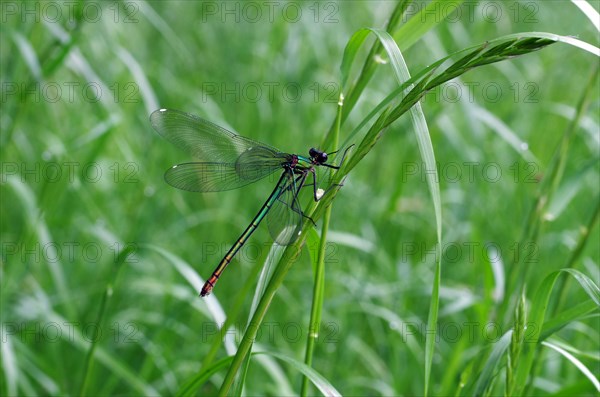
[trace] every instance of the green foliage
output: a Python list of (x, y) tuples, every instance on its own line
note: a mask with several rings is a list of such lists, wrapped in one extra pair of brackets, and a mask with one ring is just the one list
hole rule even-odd
[[(598, 351), (600, 171), (597, 31), (592, 23), (598, 12), (559, 2), (365, 2), (277, 2), (120, 2), (108, 3), (2, 2), (0, 61), (2, 84), (0, 152), (2, 167), (0, 206), (2, 359), (1, 395), (277, 395), (321, 393), (327, 395), (589, 395), (598, 393)], [(318, 204), (303, 193), (304, 210), (318, 225), (305, 221), (300, 240), (288, 247), (273, 247), (263, 225), (228, 269), (208, 300), (197, 297), (202, 283), (266, 198), (274, 181), (265, 181), (239, 191), (200, 195), (174, 190), (161, 181), (165, 168), (190, 160), (162, 140), (149, 126), (148, 114), (161, 106), (190, 112), (291, 153), (305, 154), (311, 145), (330, 151), (349, 149), (340, 171), (319, 173), (322, 189), (332, 188)], [(485, 171), (501, 171), (497, 178)]]

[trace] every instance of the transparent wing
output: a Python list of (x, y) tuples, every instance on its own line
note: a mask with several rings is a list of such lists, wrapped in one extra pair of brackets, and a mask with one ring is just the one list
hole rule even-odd
[(236, 167), (236, 164), (218, 163), (206, 163), (195, 162), (179, 164), (174, 166), (165, 172), (165, 181), (172, 186), (183, 190), (195, 192), (212, 192), (236, 189), (254, 182), (276, 171), (281, 169), (281, 167), (269, 168)]
[(234, 189), (251, 183), (281, 169), (282, 164), (290, 161), (291, 155), (283, 153), (272, 147), (231, 132), (217, 125), (193, 115), (174, 110), (161, 109), (151, 113), (150, 120), (153, 128), (162, 136), (177, 147), (201, 161), (202, 162), (180, 164), (168, 170), (165, 174), (165, 180), (174, 187), (190, 191), (207, 192)]
[(266, 217), (269, 231), (275, 242), (280, 245), (288, 245), (294, 242), (298, 237), (301, 230), (302, 218), (302, 213), (296, 196), (296, 185), (293, 174), (290, 173), (282, 182), (282, 191), (274, 202)]
[(273, 147), (252, 140), (232, 132), (215, 124), (196, 116), (175, 110), (161, 109), (153, 112), (150, 116), (150, 120), (153, 127), (160, 135), (179, 148), (201, 161), (216, 163), (220, 162), (235, 163), (237, 158), (248, 149), (260, 147), (266, 152), (270, 152), (272, 157), (279, 157), (282, 153)]

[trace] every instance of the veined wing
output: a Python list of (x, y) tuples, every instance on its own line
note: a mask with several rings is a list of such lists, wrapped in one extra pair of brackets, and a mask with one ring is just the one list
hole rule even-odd
[(150, 120), (153, 127), (159, 134), (176, 146), (202, 162), (215, 163), (235, 163), (240, 155), (250, 149), (260, 147), (264, 152), (265, 158), (268, 152), (271, 158), (278, 159), (286, 155), (274, 147), (249, 139), (196, 116), (175, 110), (167, 109), (161, 109), (153, 112), (150, 116)]
[(282, 186), (282, 191), (272, 205), (266, 217), (269, 231), (275, 242), (280, 245), (288, 245), (294, 242), (298, 237), (301, 230), (302, 222), (302, 214), (297, 195), (297, 188), (294, 175), (288, 172), (288, 176), (281, 182)]
[(279, 166), (270, 168), (266, 167), (242, 167), (238, 164), (224, 163), (191, 162), (176, 165), (169, 169), (165, 173), (165, 181), (172, 186), (183, 190), (195, 192), (212, 192), (236, 189), (254, 182), (278, 170), (283, 169)]
[(179, 148), (202, 162), (178, 164), (165, 172), (165, 180), (173, 186), (184, 190), (200, 192), (209, 192), (234, 189), (254, 182), (280, 169), (283, 164), (290, 161), (291, 155), (283, 153), (272, 147), (231, 132), (217, 125), (193, 115), (175, 110), (161, 109), (151, 113), (150, 120), (155, 130), (166, 139)]

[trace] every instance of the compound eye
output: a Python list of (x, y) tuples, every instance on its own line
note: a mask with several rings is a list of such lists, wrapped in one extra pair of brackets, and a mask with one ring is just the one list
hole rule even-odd
[(325, 163), (327, 161), (328, 157), (327, 153), (322, 152), (322, 153), (319, 154), (319, 162), (321, 163)]
[(310, 156), (312, 157), (316, 157), (318, 155), (318, 151), (314, 148), (310, 148), (309, 153)]

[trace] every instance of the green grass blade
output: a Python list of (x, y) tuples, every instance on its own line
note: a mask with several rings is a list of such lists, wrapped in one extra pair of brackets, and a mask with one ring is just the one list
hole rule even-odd
[[(271, 248), (261, 272), (255, 291), (246, 325), (246, 329), (247, 329), (256, 310), (258, 304), (272, 275), (275, 266), (279, 261), (283, 252), (284, 247), (274, 243)], [(242, 396), (247, 373), (250, 363), (251, 354), (247, 354), (240, 370), (235, 380), (233, 387), (232, 395), (237, 396)], [(251, 344), (249, 352), (251, 353), (253, 344)]]
[(597, 392), (600, 393), (600, 382), (596, 376), (594, 375), (593, 371), (588, 368), (579, 360), (574, 356), (564, 349), (550, 342), (545, 341), (541, 344), (552, 349), (559, 353), (574, 365), (593, 385)]
[(598, 305), (592, 301), (586, 301), (579, 304), (556, 315), (551, 319), (547, 321), (543, 324), (541, 333), (540, 334), (540, 340), (544, 340), (546, 339), (566, 326), (576, 321), (584, 319), (587, 316), (598, 309)]
[[(514, 318), (513, 332), (511, 339), (510, 348), (507, 355), (505, 390), (512, 390), (514, 385), (514, 373), (518, 363), (520, 355), (522, 350), (525, 332), (527, 326), (526, 321), (526, 310), (525, 306), (526, 298), (524, 290), (515, 311)], [(504, 393), (507, 397), (508, 393)]]
[(529, 323), (532, 327), (532, 331), (527, 333), (520, 361), (516, 370), (514, 388), (509, 391), (509, 395), (521, 395), (532, 375), (531, 370), (538, 349), (542, 327), (548, 306), (549, 299), (556, 281), (559, 276), (564, 273), (572, 275), (580, 284), (596, 305), (598, 305), (597, 301), (599, 292), (598, 286), (588, 277), (576, 270), (572, 269), (564, 269), (552, 273), (544, 278), (536, 293), (531, 305), (532, 308), (529, 317)]
[(146, 112), (148, 115), (160, 107), (158, 100), (154, 91), (152, 88), (142, 67), (137, 61), (131, 53), (122, 47), (117, 49), (117, 54), (119, 57), (128, 68), (139, 87), (145, 106)]
[(345, 48), (340, 68), (341, 74), (341, 80), (342, 92), (346, 92), (346, 85), (348, 81), (350, 74), (352, 65), (358, 52), (358, 51), (370, 33), (370, 29), (360, 29), (353, 34), (347, 44)]
[[(326, 210), (323, 219), (323, 223), (321, 235), (318, 244), (318, 254), (314, 263), (315, 273), (314, 273), (313, 296), (307, 335), (307, 339), (304, 364), (310, 368), (312, 365), (312, 360), (315, 344), (319, 335), (319, 330), (322, 316), (321, 315), (324, 302), (325, 274), (325, 263), (324, 261), (328, 229), (331, 218), (331, 204)], [(308, 378), (306, 375), (303, 377), (300, 395), (307, 396), (309, 391)]]
[(575, 269), (562, 269), (562, 271), (570, 274), (580, 285), (594, 303), (600, 308), (600, 288), (594, 282), (591, 278), (579, 271)]
[(492, 383), (496, 375), (496, 370), (511, 342), (513, 330), (509, 330), (495, 343), (491, 353), (487, 360), (483, 369), (479, 376), (472, 395), (475, 396), (480, 396), (484, 395), (486, 390)]
[[(368, 55), (365, 60), (360, 74), (353, 85), (350, 87), (346, 87), (346, 83), (349, 77), (351, 66), (354, 61), (358, 48), (363, 40), (359, 39), (363, 33), (356, 32), (357, 37), (353, 40), (350, 40), (345, 49), (341, 65), (342, 83), (342, 93), (345, 98), (345, 104), (342, 110), (341, 123), (342, 125), (347, 117), (355, 106), (364, 90), (377, 69), (381, 64), (376, 61), (376, 56), (381, 50), (381, 46), (378, 41), (372, 45)], [(411, 2), (407, 0), (398, 1), (387, 23), (386, 28), (386, 32), (394, 32), (400, 23), (404, 13)], [(323, 142), (322, 148), (329, 148), (333, 137), (337, 121), (334, 121)]]
[(18, 33), (15, 32), (11, 35), (24, 60), (29, 69), (32, 76), (35, 81), (39, 81), (43, 78), (40, 62), (34, 49), (30, 42), (24, 37)]
[[(439, 308), (439, 288), (441, 280), (441, 253), (440, 249), (442, 240), (441, 211), (441, 201), (433, 148), (424, 116), (418, 102), (410, 111), (421, 156), (428, 172), (426, 174), (430, 192), (433, 199), (438, 241), (436, 267), (434, 274), (431, 302), (428, 319), (428, 329), (436, 329), (437, 319)], [(399, 49), (391, 37), (386, 32), (373, 29), (373, 33), (377, 35), (388, 54), (399, 85), (410, 78), (408, 70)], [(426, 340), (424, 392), (427, 396), (436, 339), (434, 333), (428, 333)], [(364, 146), (370, 148), (370, 142), (365, 145), (361, 144), (357, 150), (358, 156)]]
[(281, 258), (285, 247), (273, 243), (260, 273), (258, 280), (246, 325), (249, 323), (251, 318), (256, 310), (258, 303), (266, 288), (275, 268), (275, 266)]
[(197, 390), (210, 379), (211, 376), (220, 371), (224, 369), (230, 364), (233, 359), (233, 356), (228, 356), (216, 361), (207, 367), (202, 369), (199, 373), (188, 379), (181, 387), (175, 395), (179, 397), (184, 397), (197, 395)]
[[(147, 244), (142, 244), (140, 247), (152, 250), (163, 256), (188, 282), (196, 291), (200, 291), (204, 283), (196, 271), (187, 263), (180, 258), (168, 251), (158, 246)], [(207, 307), (210, 313), (217, 324), (222, 324), (225, 320), (225, 313), (218, 301), (213, 296), (207, 299), (206, 302)]]
[[(414, 127), (418, 145), (426, 170), (427, 181), (434, 206), (434, 211), (436, 222), (436, 231), (438, 243), (436, 267), (434, 274), (431, 302), (428, 319), (428, 329), (437, 329), (437, 320), (439, 308), (439, 288), (441, 280), (441, 260), (442, 220), (441, 200), (435, 158), (428, 127), (419, 102), (410, 108), (411, 119)], [(399, 48), (391, 36), (386, 31), (375, 29), (367, 29), (376, 35), (389, 57), (398, 85), (402, 86), (404, 82), (410, 79), (410, 73)], [(428, 333), (426, 343), (425, 374), (425, 395), (427, 395), (436, 338), (434, 333)], [(358, 39), (362, 42), (366, 36), (363, 30), (359, 31)]]
[(276, 358), (289, 364), (308, 378), (324, 396), (341, 396), (341, 393), (335, 389), (327, 379), (310, 367), (303, 363), (280, 353), (272, 352), (257, 352), (253, 355), (265, 354)]
[[(428, 3), (427, 6), (421, 8), (419, 12), (414, 14), (404, 25), (393, 34), (395, 40), (398, 42), (401, 49), (406, 50), (411, 47), (431, 29), (446, 19), (451, 14), (446, 7), (448, 1), (442, 0), (435, 0)], [(461, 3), (465, 0), (452, 2), (452, 7), (460, 8)], [(412, 3), (416, 5), (420, 3)]]
[(585, 15), (598, 31), (600, 31), (600, 16), (598, 12), (588, 1), (582, 0), (584, 1), (574, 2), (572, 4), (579, 8), (581, 12)]

